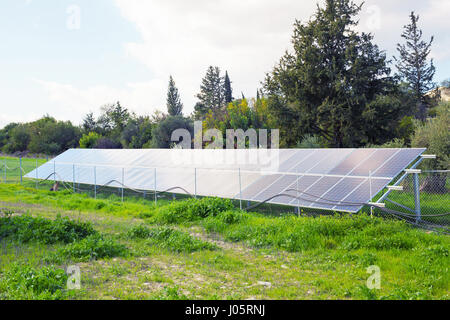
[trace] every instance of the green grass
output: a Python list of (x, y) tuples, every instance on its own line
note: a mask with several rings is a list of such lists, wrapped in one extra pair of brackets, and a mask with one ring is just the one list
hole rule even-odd
[[(117, 197), (95, 200), (85, 196), (64, 191), (55, 193), (14, 185), (0, 185), (0, 206), (3, 212), (14, 212), (12, 219), (27, 219), (31, 217), (49, 220), (59, 226), (58, 218), (78, 224), (89, 223), (97, 235), (77, 238), (73, 242), (61, 241), (53, 243), (41, 240), (40, 232), (26, 241), (12, 233), (0, 240), (0, 289), (9, 293), (0, 297), (5, 299), (13, 297), (14, 286), (5, 283), (22, 283), (11, 279), (15, 262), (38, 271), (47, 267), (58, 270), (71, 262), (80, 266), (82, 274), (82, 289), (68, 296), (65, 292), (55, 298), (70, 299), (270, 299), (448, 299), (449, 286), (450, 244), (448, 236), (425, 232), (398, 221), (370, 217), (366, 215), (340, 215), (314, 218), (285, 215), (275, 217), (237, 211), (230, 207), (228, 201), (210, 199), (169, 202), (159, 200), (157, 208), (151, 200), (128, 198), (122, 204)], [(366, 268), (375, 264), (381, 268), (382, 284), (381, 290), (369, 290), (365, 285), (368, 276)], [(31, 298), (40, 294), (27, 291), (19, 297)], [(34, 223), (39, 231), (41, 223)]]
[(56, 268), (53, 266), (48, 266), (40, 268), (36, 268), (26, 264), (19, 264), (15, 263), (5, 272), (0, 279), (0, 299), (17, 300), (59, 300), (67, 298), (69, 296), (69, 292), (65, 290), (68, 277), (63, 269)]
[(180, 231), (173, 228), (165, 227), (150, 228), (140, 225), (142, 226), (137, 226), (128, 231), (127, 236), (132, 239), (148, 239), (149, 245), (157, 246), (164, 249), (168, 249), (175, 252), (181, 252), (190, 253), (202, 250), (214, 250), (218, 247), (208, 242), (197, 239), (193, 237), (186, 232)]
[[(4, 165), (6, 164), (6, 183), (16, 183), (20, 182), (20, 161), (18, 158), (10, 157), (0, 157), (0, 182), (5, 183), (5, 169)], [(36, 168), (36, 164), (39, 166), (43, 165), (47, 161), (44, 159), (22, 158), (22, 176), (30, 172)]]

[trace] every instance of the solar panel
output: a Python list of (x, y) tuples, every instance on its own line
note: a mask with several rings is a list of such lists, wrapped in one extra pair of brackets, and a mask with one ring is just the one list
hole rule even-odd
[(340, 211), (357, 212), (427, 149), (287, 149), (273, 150), (251, 149), (229, 150), (179, 150), (157, 149), (135, 150), (109, 150), (71, 149), (26, 175), (27, 178), (47, 179), (75, 183), (152, 191), (162, 192), (175, 188), (170, 192), (203, 196), (211, 196), (260, 202), (269, 201), (270, 203), (319, 209)]

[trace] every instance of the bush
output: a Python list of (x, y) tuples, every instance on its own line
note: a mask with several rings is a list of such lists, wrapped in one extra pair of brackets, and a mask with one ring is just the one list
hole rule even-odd
[(55, 220), (51, 220), (42, 218), (36, 218), (29, 216), (17, 216), (13, 217), (6, 217), (0, 218), (0, 239), (7, 238), (25, 243), (30, 242), (38, 242), (46, 244), (63, 243), (71, 243), (85, 238), (96, 233), (91, 224), (89, 223), (71, 221), (68, 217), (63, 218), (59, 216)]
[(151, 233), (151, 230), (147, 227), (143, 225), (139, 225), (141, 226), (136, 226), (131, 229), (127, 232), (127, 237), (131, 239), (145, 239), (149, 237)]
[(0, 299), (17, 300), (58, 300), (66, 298), (67, 293), (64, 289), (66, 285), (68, 277), (64, 270), (55, 268), (54, 266), (49, 266), (38, 269), (32, 267), (28, 265), (14, 264), (7, 272), (2, 275), (0, 283)]
[(182, 252), (189, 253), (202, 250), (215, 250), (216, 246), (210, 243), (195, 238), (187, 233), (167, 227), (161, 227), (150, 229), (145, 226), (138, 226), (131, 229), (127, 234), (128, 237), (134, 239), (148, 239), (149, 244), (158, 246), (158, 247), (176, 252)]
[(94, 235), (77, 242), (73, 243), (49, 255), (46, 260), (54, 263), (58, 262), (60, 263), (66, 260), (85, 262), (95, 260), (107, 258), (120, 257), (126, 256), (129, 248), (110, 239), (106, 239), (99, 235)]
[(313, 149), (320, 148), (324, 147), (324, 144), (319, 136), (312, 135), (306, 134), (308, 135), (305, 135), (302, 141), (297, 144), (297, 148), (304, 149)]
[(447, 170), (450, 166), (450, 103), (442, 103), (437, 110), (437, 117), (429, 120), (420, 126), (418, 127), (412, 140), (413, 147), (419, 147), (428, 148), (427, 153), (437, 155), (437, 160), (428, 160), (423, 164), (430, 169), (434, 169)]
[(233, 209), (233, 205), (231, 201), (232, 200), (215, 198), (204, 198), (200, 200), (193, 199), (177, 202), (173, 202), (169, 205), (161, 208), (154, 216), (155, 221), (170, 224), (184, 222), (195, 221), (212, 216), (216, 216), (222, 212), (228, 211)]
[(97, 145), (97, 142), (101, 137), (102, 136), (95, 132), (91, 132), (88, 134), (84, 134), (80, 140), (79, 142), (80, 148), (84, 149), (88, 149), (93, 148)]

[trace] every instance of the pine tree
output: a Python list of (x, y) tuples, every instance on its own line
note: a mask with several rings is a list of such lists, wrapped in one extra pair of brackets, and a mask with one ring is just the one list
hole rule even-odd
[(221, 76), (219, 67), (210, 66), (208, 69), (206, 74), (201, 83), (200, 92), (197, 96), (201, 105), (205, 106), (207, 109), (211, 109), (214, 111), (218, 110), (224, 106), (225, 100), (225, 84), (224, 77)]
[(232, 102), (233, 100), (231, 82), (229, 76), (227, 71), (226, 71), (224, 83), (225, 95), (225, 103), (228, 104)]
[(177, 116), (182, 115), (183, 105), (181, 102), (179, 92), (176, 86), (172, 76), (170, 76), (167, 97), (167, 107), (169, 115), (173, 116)]
[[(293, 50), (285, 54), (271, 73), (265, 78), (264, 89), (268, 99), (268, 106), (280, 129), (281, 141), (284, 146), (295, 146), (306, 134), (319, 135), (332, 147), (358, 147), (376, 139), (383, 139), (392, 135), (386, 123), (389, 117), (389, 123), (395, 124), (400, 112), (395, 108), (386, 108), (388, 104), (377, 98), (381, 95), (389, 94), (396, 86), (386, 62), (386, 55), (372, 41), (374, 37), (370, 34), (357, 32), (356, 27), (358, 23), (356, 18), (361, 9), (361, 5), (357, 5), (349, 0), (326, 0), (324, 7), (318, 6), (317, 11), (311, 20), (305, 23), (296, 20), (292, 40)], [(385, 121), (374, 121), (381, 118)]]
[(82, 126), (85, 133), (88, 134), (91, 132), (94, 132), (96, 128), (96, 121), (92, 112), (91, 112), (87, 114), (86, 115), (83, 119), (83, 123)]
[(425, 94), (436, 86), (433, 80), (435, 69), (432, 58), (429, 64), (428, 58), (434, 38), (433, 36), (429, 42), (422, 40), (423, 31), (418, 28), (417, 24), (419, 20), (419, 16), (411, 12), (410, 17), (411, 23), (405, 26), (404, 27), (404, 31), (401, 36), (406, 40), (406, 44), (397, 44), (397, 49), (400, 55), (399, 59), (394, 57), (397, 62), (396, 66), (402, 79), (406, 80), (414, 94), (414, 97), (419, 108), (419, 118), (424, 118), (424, 110), (419, 107), (424, 107), (428, 103)]

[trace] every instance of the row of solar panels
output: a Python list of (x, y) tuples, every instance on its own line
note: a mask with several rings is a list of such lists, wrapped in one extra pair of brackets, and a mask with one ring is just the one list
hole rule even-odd
[(279, 204), (329, 210), (357, 212), (402, 171), (423, 153), (426, 149), (305, 149), (259, 150), (86, 150), (71, 149), (26, 176), (30, 178), (45, 179), (55, 171), (57, 180), (86, 184), (106, 185), (119, 188), (123, 185), (135, 189), (164, 191), (174, 187), (182, 187), (177, 192), (184, 193), (183, 189), (192, 194), (203, 196), (213, 196), (261, 202), (273, 197), (269, 202)]

